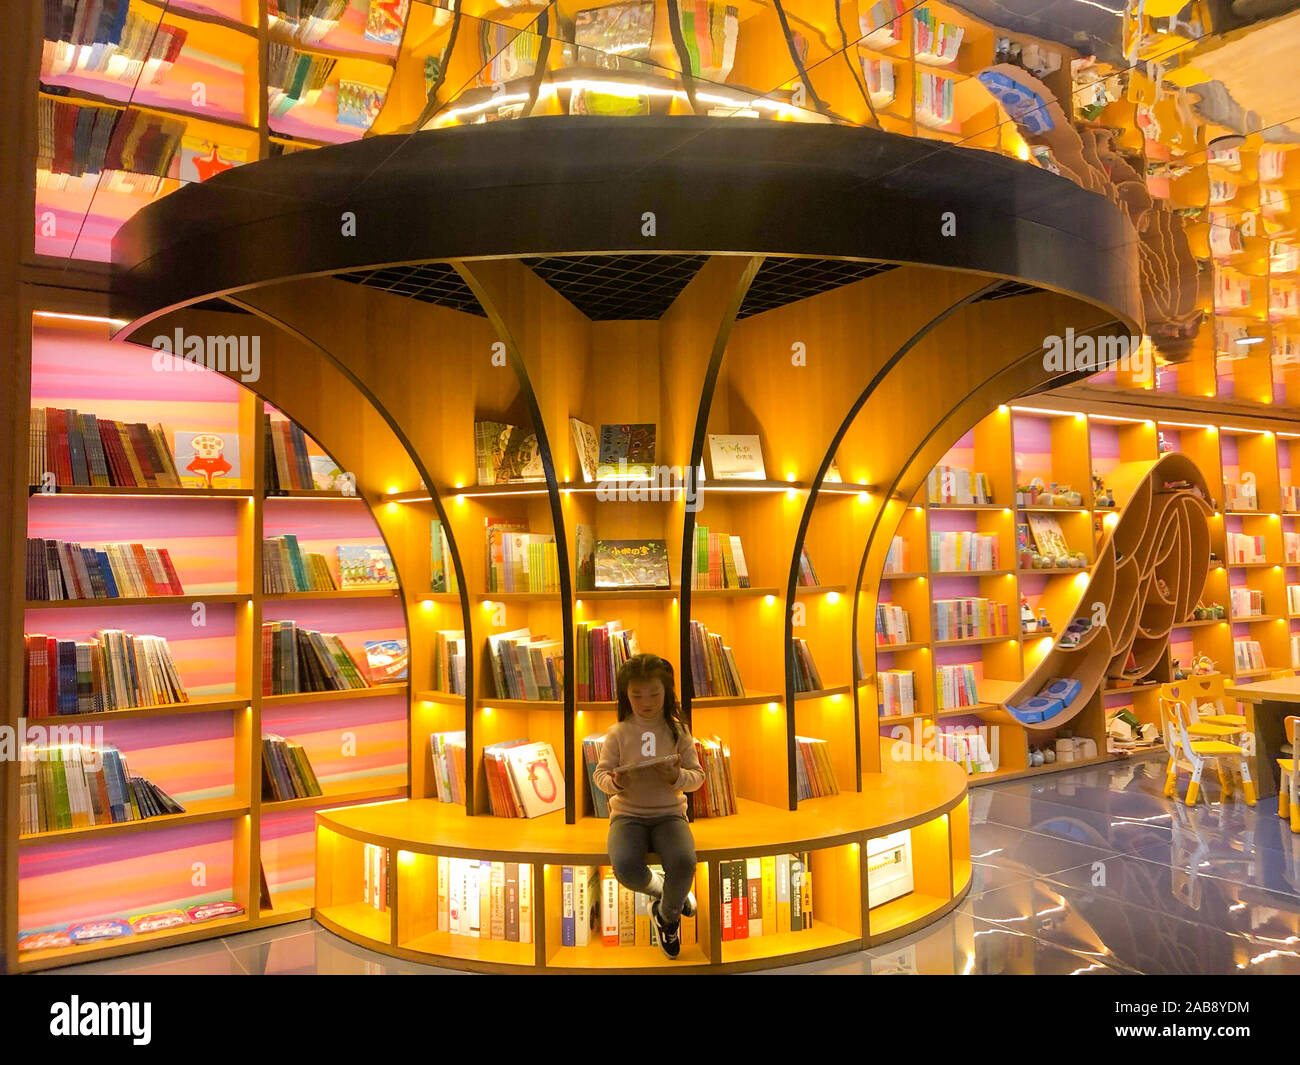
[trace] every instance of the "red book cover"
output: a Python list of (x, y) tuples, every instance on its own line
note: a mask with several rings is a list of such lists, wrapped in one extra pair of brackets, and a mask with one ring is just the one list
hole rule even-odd
[(63, 409), (47, 408), (47, 455), (51, 463), (56, 483), (60, 485), (71, 484), (70, 456), (68, 452), (64, 414)]
[(99, 420), (98, 425), (102, 448), (108, 465), (110, 485), (123, 485), (127, 479), (124, 474), (120, 449), (120, 440), (117, 434), (115, 423), (105, 420)]
[(170, 593), (178, 595), (184, 594), (184, 589), (170, 557), (168, 549), (163, 548), (159, 548), (159, 554), (167, 573), (170, 586)]
[(48, 680), (46, 691), (46, 700), (43, 716), (51, 716), (56, 713), (58, 703), (57, 639), (52, 637), (46, 637), (45, 668)]
[(732, 898), (734, 938), (739, 939), (745, 939), (749, 937), (747, 894), (747, 883), (745, 862), (742, 858), (731, 862), (733, 883)]
[(262, 635), (262, 695), (267, 696), (273, 694), (273, 653), (272, 649), (274, 636), (271, 629), (263, 626)]
[(142, 544), (134, 543), (129, 546), (137, 570), (146, 587), (146, 591), (149, 596), (156, 596), (166, 594), (166, 590), (161, 588), (155, 579), (146, 554)]
[(722, 862), (720, 866), (720, 892), (722, 927), (722, 941), (729, 941), (735, 939), (731, 862)]
[(280, 437), (282, 445), (283, 464), (279, 469), (282, 487), (288, 486), (291, 490), (300, 489), (304, 487), (300, 482), (297, 465), (293, 458), (293, 442), (288, 420), (278, 420), (273, 423), (273, 428)]
[(125, 427), (127, 432), (129, 441), (138, 464), (143, 475), (145, 487), (152, 487), (157, 485), (157, 472), (152, 463), (149, 450), (147, 445), (148, 433), (147, 427), (140, 423), (131, 423)]

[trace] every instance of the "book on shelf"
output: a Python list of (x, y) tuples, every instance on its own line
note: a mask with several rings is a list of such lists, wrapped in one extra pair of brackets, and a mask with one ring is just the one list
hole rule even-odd
[(339, 78), (336, 94), (336, 119), (339, 124), (368, 130), (382, 110), (387, 94), (386, 88), (347, 78)]
[(720, 864), (721, 912), (722, 940), (729, 941), (811, 930), (813, 926), (813, 888), (809, 852), (723, 860)]
[(882, 718), (887, 717), (911, 715), (916, 714), (915, 693), (915, 673), (911, 670), (900, 670), (896, 669), (877, 672), (877, 693), (879, 713)]
[(77, 3), (66, 0), (46, 0), (45, 37), (43, 44), (41, 76), (52, 79), (67, 74), (103, 74), (129, 86), (157, 84), (163, 82), (183, 50), (189, 32), (183, 28), (164, 23), (143, 9), (132, 9), (126, 0), (81, 0)]
[(697, 525), (692, 546), (692, 563), (691, 568), (692, 588), (700, 589), (746, 588), (751, 587), (741, 539), (738, 535), (712, 532), (707, 526)]
[(409, 658), (409, 648), (406, 638), (364, 641), (364, 652), (366, 657), (370, 683), (374, 685), (398, 682), (408, 680)]
[(703, 78), (716, 84), (726, 82), (734, 66), (739, 27), (739, 11), (736, 6), (713, 0), (696, 0), (677, 5), (677, 16), (692, 76)]
[(562, 770), (550, 743), (515, 739), (485, 746), (483, 761), (491, 811), (494, 816), (533, 818), (564, 809), (564, 780)]
[(933, 468), (927, 476), (927, 501), (933, 504), (988, 504), (993, 502), (991, 487), (987, 474), (949, 465), (940, 465)]
[(745, 694), (744, 686), (731, 648), (724, 645), (721, 635), (709, 632), (701, 622), (690, 620), (690, 660), (693, 696), (697, 698), (723, 696), (739, 697)]
[(1230, 510), (1255, 511), (1259, 509), (1258, 503), (1257, 484), (1252, 480), (1239, 483), (1225, 483), (1225, 509)]
[(670, 586), (669, 565), (666, 541), (661, 539), (637, 539), (633, 540), (597, 540), (595, 547), (595, 589), (665, 589)]
[(874, 58), (864, 55), (858, 55), (863, 77), (873, 107), (886, 107), (892, 104), (896, 98), (895, 65), (891, 60)]
[(930, 532), (930, 565), (933, 572), (973, 572), (997, 570), (999, 562), (999, 537), (995, 534), (984, 534), (966, 531), (951, 532)]
[(466, 695), (465, 667), (466, 663), (466, 644), (463, 630), (439, 630), (434, 635), (434, 688), (444, 693)]
[(397, 588), (396, 574), (387, 547), (382, 544), (368, 545), (341, 545), (337, 547), (338, 564), (341, 589), (364, 588)]
[(1245, 587), (1234, 587), (1229, 589), (1231, 617), (1237, 618), (1262, 616), (1265, 612), (1263, 592)]
[(799, 799), (806, 799), (834, 795), (839, 793), (832, 761), (829, 752), (829, 743), (823, 739), (796, 736), (796, 768)]
[(596, 543), (594, 526), (578, 522), (575, 527), (575, 543), (574, 564), (576, 591), (589, 591), (595, 589), (596, 573), (595, 561)]
[(760, 439), (757, 435), (732, 435), (708, 434), (707, 439), (710, 461), (709, 477), (715, 480), (764, 480), (766, 476), (762, 455)]
[(440, 519), (431, 519), (430, 591), (434, 593), (459, 593), (459, 586), (446, 530)]
[(941, 19), (929, 7), (921, 7), (913, 12), (914, 26), (914, 55), (918, 62), (939, 65), (948, 65), (956, 60), (964, 35), (964, 28)]
[(486, 518), (486, 538), (488, 591), (505, 593), (526, 592), (542, 593), (559, 591), (558, 554), (554, 534), (528, 533), (526, 524), (497, 518)]
[(794, 676), (794, 692), (806, 692), (820, 690), (824, 687), (806, 639), (793, 638), (790, 654)]
[(955, 79), (935, 73), (927, 72), (917, 68), (914, 78), (915, 108), (916, 118), (919, 123), (930, 128), (943, 128), (951, 125), (955, 118)]
[(604, 732), (585, 736), (582, 741), (583, 761), (593, 816), (604, 819), (609, 818), (608, 795), (595, 785), (595, 768), (598, 763), (604, 738)]
[(1049, 514), (1032, 513), (1027, 516), (1028, 524), (1039, 554), (1044, 558), (1056, 559), (1070, 556), (1071, 552), (1068, 542), (1056, 517)]
[[(650, 947), (658, 945), (656, 924), (650, 913), (652, 897), (646, 892), (633, 892), (618, 881), (611, 866), (599, 866), (594, 875), (589, 867), (562, 867), (561, 897), (562, 945), (618, 947)], [(696, 919), (682, 915), (680, 929), (682, 946), (696, 942)], [(653, 875), (664, 876), (662, 866), (654, 863), (648, 867)], [(563, 919), (568, 912), (573, 924), (567, 927)], [(571, 926), (573, 937), (572, 944), (566, 938)]]
[(1259, 640), (1234, 640), (1234, 665), (1238, 672), (1263, 670), (1267, 669)]
[(348, 495), (356, 495), (355, 482), (351, 475), (344, 472), (329, 455), (310, 453), (307, 436), (298, 424), (289, 419), (272, 417), (269, 412), (263, 412), (263, 433), (265, 444), (264, 488), (267, 495), (277, 495), (296, 490), (325, 490), (338, 491)]
[(479, 55), (481, 64), (478, 80), (480, 86), (488, 87), (534, 76), (542, 40), (542, 35), (483, 19), (478, 28)]
[(507, 534), (527, 533), (527, 522), (513, 519), (487, 516), (484, 520), (485, 536), (485, 559), (488, 592), (504, 591), (497, 583), (504, 581), (505, 563), (505, 550), (504, 539)]
[(1006, 604), (980, 597), (964, 597), (949, 599), (938, 599), (933, 601), (933, 639), (939, 641), (1009, 635), (1009, 612)]
[(286, 534), (264, 539), (262, 561), (264, 594), (280, 594), (298, 591), (329, 591), (338, 589), (324, 554), (302, 551), (295, 534)]
[(909, 615), (905, 608), (889, 603), (878, 603), (876, 607), (876, 636), (878, 645), (884, 646), (911, 643)]
[(656, 460), (656, 425), (643, 423), (624, 423), (620, 424), (601, 424), (600, 431), (597, 480), (649, 480), (653, 474), (651, 468)]
[(1300, 533), (1294, 532), (1284, 532), (1283, 537), (1285, 562), (1289, 565), (1300, 564)]
[(705, 774), (704, 786), (687, 795), (689, 806), (695, 819), (729, 816), (738, 813), (738, 807), (729, 747), (718, 735), (706, 737), (694, 737), (694, 743), (699, 763)]
[(909, 7), (904, 0), (878, 0), (869, 4), (863, 4), (860, 10), (859, 18), (860, 44), (873, 48), (884, 49), (900, 43), (903, 31), (901, 17)]
[(576, 418), (570, 417), (570, 426), (579, 462), (580, 471), (584, 483), (591, 483), (596, 480), (599, 466), (599, 434), (595, 427)]
[(563, 698), (564, 664), (563, 642), (544, 635), (533, 635), (528, 627), (487, 636), (487, 642), (496, 698), (535, 701), (555, 701)]
[(270, 41), (267, 48), (268, 59), (266, 77), (269, 116), (274, 118), (283, 117), (300, 102), (315, 103), (337, 66), (338, 59), (298, 50), (294, 43), (307, 43), (296, 39), (293, 30), (273, 21), (270, 26)]
[(1289, 639), (1291, 668), (1295, 669), (1300, 669), (1300, 633), (1295, 633), (1290, 635)]
[(133, 635), (117, 629), (105, 629), (88, 641), (63, 640), (39, 633), (25, 635), (26, 717), (33, 718), (183, 703), (191, 701), (176, 670), (166, 638), (149, 635)]
[(542, 481), (546, 479), (536, 432), (527, 428), (494, 421), (475, 421), (474, 426), (478, 485), (487, 486), (525, 481)]
[(578, 701), (612, 701), (616, 699), (618, 671), (627, 660), (641, 652), (635, 629), (626, 629), (619, 620), (605, 621), (580, 621), (575, 628), (575, 694)]
[(940, 666), (936, 668), (936, 695), (937, 709), (941, 711), (977, 705), (981, 702), (977, 688), (977, 680), (974, 667), (967, 664)]
[(440, 802), (464, 805), (465, 799), (465, 730), (431, 733), (430, 745), (436, 797)]
[(535, 897), (532, 865), (525, 862), (496, 862), (480, 859), (437, 856), (437, 930), (453, 935), (526, 944), (533, 942)]
[(358, 689), (370, 687), (365, 676), (339, 636), (301, 628), (295, 621), (270, 621), (262, 624), (262, 695), (278, 695)]
[(321, 796), (323, 792), (312, 768), (308, 757), (302, 745), (273, 734), (269, 734), (262, 737), (262, 799), (269, 801), (283, 801), (298, 798)]
[(273, 26), (292, 33), (294, 39), (304, 44), (315, 44), (336, 28), (339, 20), (351, 5), (352, 0), (267, 0), (268, 16)]
[(818, 586), (820, 582), (806, 547), (801, 549), (797, 582), (799, 586), (809, 587)]
[(184, 589), (167, 549), (148, 547), (138, 543), (106, 544), (101, 550), (54, 539), (28, 538), (26, 558), (26, 598), (30, 601), (57, 601), (79, 599), (104, 599), (183, 595)]
[(402, 38), (410, 8), (411, 0), (370, 0), (364, 36), (368, 40), (384, 44), (400, 44)]
[(910, 553), (908, 541), (900, 536), (896, 536), (892, 538), (884, 564), (883, 573), (891, 574), (910, 572)]
[(954, 762), (963, 767), (968, 775), (973, 775), (992, 772), (997, 769), (997, 764), (989, 750), (983, 730), (955, 728), (956, 729), (940, 729), (936, 734), (936, 750), (940, 756)]
[(364, 843), (363, 848), (363, 900), (378, 912), (387, 912), (389, 891), (388, 848), (376, 844)]
[(20, 833), (29, 834), (140, 820), (185, 812), (184, 808), (156, 784), (143, 777), (131, 775), (126, 756), (114, 746), (73, 744), (46, 746), (29, 743), (23, 747), (20, 771)]
[(1266, 561), (1266, 547), (1265, 536), (1254, 536), (1230, 531), (1226, 535), (1226, 550), (1228, 562), (1239, 564), (1261, 563)]
[(178, 431), (174, 434), (176, 463), (182, 488), (206, 489), (239, 488), (241, 479), (239, 444), (238, 435), (226, 435), (211, 431)]
[(174, 458), (161, 424), (127, 423), (80, 413), (74, 409), (32, 408), (29, 435), (29, 484), (33, 486), (144, 487), (180, 488), (181, 483)]
[[(1282, 485), (1282, 502), (1283, 510), (1287, 512), (1295, 512), (1300, 511), (1300, 486), (1289, 484)], [(1274, 353), (1275, 359), (1278, 353), (1275, 349)]]

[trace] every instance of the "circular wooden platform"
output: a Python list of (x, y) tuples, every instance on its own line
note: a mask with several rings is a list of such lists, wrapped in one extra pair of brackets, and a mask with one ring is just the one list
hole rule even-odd
[[(531, 820), (465, 816), (463, 807), (430, 799), (397, 801), (317, 813), (316, 920), (336, 934), (381, 953), (440, 965), (481, 971), (568, 972), (722, 971), (790, 964), (864, 949), (910, 933), (953, 910), (969, 890), (971, 875), (966, 775), (948, 761), (895, 762), (882, 742), (882, 774), (863, 774), (863, 791), (806, 801), (794, 812), (743, 800), (737, 816), (692, 822), (698, 861), (696, 892), (700, 905), (693, 936), (687, 921), (681, 958), (669, 963), (655, 946), (561, 945), (560, 887), (562, 866), (607, 864), (607, 820), (588, 818), (569, 826), (557, 815)], [(438, 932), (438, 861), (439, 857), (528, 864), (533, 869), (533, 942), (519, 943)], [(723, 941), (720, 920), (722, 862), (802, 851), (809, 851), (813, 878), (813, 921), (810, 929)], [(902, 897), (875, 905), (868, 879), (868, 841), (909, 829), (914, 889)], [(364, 899), (364, 847), (368, 844), (387, 848), (390, 873), (388, 908), (382, 911)]]

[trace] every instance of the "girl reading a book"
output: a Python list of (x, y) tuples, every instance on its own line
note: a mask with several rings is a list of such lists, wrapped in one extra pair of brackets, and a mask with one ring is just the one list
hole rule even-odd
[[(607, 844), (615, 876), (627, 889), (652, 895), (651, 914), (656, 923), (660, 945), (667, 957), (676, 958), (681, 950), (680, 917), (693, 917), (697, 909), (690, 888), (696, 865), (694, 842), (686, 817), (685, 793), (701, 788), (705, 778), (691, 736), (681, 718), (672, 665), (653, 654), (638, 654), (623, 664), (617, 676), (617, 723), (606, 732), (594, 776), (596, 786), (609, 795), (611, 819)], [(652, 873), (645, 858), (651, 850), (660, 857), (664, 875)]]

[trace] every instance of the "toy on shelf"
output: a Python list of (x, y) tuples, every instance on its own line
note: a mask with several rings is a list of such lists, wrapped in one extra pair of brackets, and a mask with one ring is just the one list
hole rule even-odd
[(1101, 476), (1094, 474), (1092, 478), (1094, 501), (1095, 508), (1113, 508), (1115, 504), (1113, 490), (1107, 486)]

